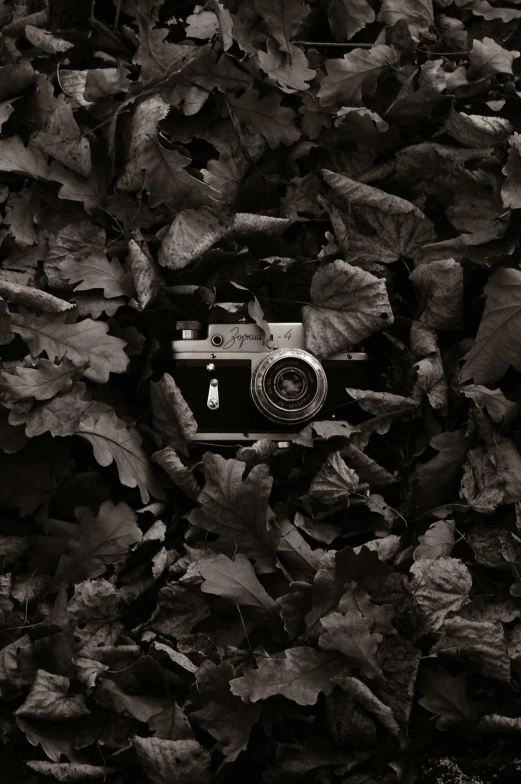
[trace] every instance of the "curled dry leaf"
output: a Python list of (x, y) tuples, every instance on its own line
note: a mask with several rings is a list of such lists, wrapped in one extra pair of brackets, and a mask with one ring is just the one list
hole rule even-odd
[(472, 586), (472, 578), (467, 568), (461, 560), (447, 556), (442, 556), (436, 559), (423, 558), (416, 561), (411, 568), (413, 579), (411, 583), (411, 591), (422, 612), (425, 622), (431, 631), (436, 631), (441, 628), (447, 615), (456, 612), (469, 601), (469, 593)]

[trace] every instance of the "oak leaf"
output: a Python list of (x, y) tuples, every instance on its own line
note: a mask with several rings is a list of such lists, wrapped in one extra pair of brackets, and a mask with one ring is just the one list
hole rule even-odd
[(0, 171), (16, 173), (20, 174), (26, 177), (32, 177), (40, 179), (49, 179), (50, 172), (45, 155), (37, 148), (31, 145), (25, 147), (20, 137), (14, 136), (0, 139)]
[(106, 467), (115, 461), (118, 471), (120, 482), (124, 485), (131, 488), (138, 487), (140, 492), (143, 503), (148, 503), (151, 494), (157, 498), (165, 498), (165, 492), (155, 475), (146, 453), (141, 445), (142, 439), (138, 432), (118, 418), (113, 410), (105, 410), (98, 413), (91, 413), (81, 420), (74, 434), (85, 438), (92, 446), (94, 455), (99, 464)]
[(345, 656), (350, 666), (360, 670), (368, 677), (373, 677), (381, 675), (381, 669), (376, 656), (377, 649), (383, 638), (381, 634), (373, 631), (374, 623), (372, 619), (363, 617), (359, 611), (351, 610), (346, 613), (332, 612), (321, 619), (322, 626), (326, 631), (320, 635), (318, 643), (323, 650), (336, 651)]
[(204, 528), (218, 535), (247, 556), (255, 559), (262, 558), (272, 559), (278, 539), (277, 533), (268, 527), (268, 520), (271, 515), (268, 500), (273, 481), (266, 465), (255, 466), (244, 480), (243, 477), (245, 466), (241, 461), (223, 458), (219, 455), (207, 452), (203, 457), (206, 483), (198, 499), (199, 507), (190, 512), (188, 519), (192, 525)]
[(389, 46), (382, 44), (376, 44), (370, 50), (358, 48), (344, 55), (343, 59), (330, 58), (326, 62), (327, 75), (323, 77), (318, 95), (320, 102), (323, 106), (329, 106), (337, 102), (349, 106), (361, 106), (365, 98), (372, 96), (376, 88), (377, 82), (381, 74), (388, 68), (397, 64), (400, 56), (398, 51)]
[(108, 325), (102, 322), (86, 319), (73, 323), (66, 323), (66, 314), (53, 315), (45, 314), (40, 316), (18, 313), (11, 318), (13, 331), (19, 334), (29, 347), (32, 356), (38, 356), (45, 351), (50, 360), (62, 359), (67, 355), (70, 360), (76, 363), (89, 363), (84, 375), (91, 380), (98, 382), (107, 382), (110, 372), (123, 373), (126, 369), (129, 361), (124, 349), (125, 341), (108, 334)]
[(330, 29), (335, 39), (339, 41), (344, 40), (348, 41), (368, 24), (375, 22), (375, 12), (367, 0), (329, 0), (327, 7), (327, 13)]
[(309, 647), (302, 646), (285, 650), (268, 657), (257, 657), (258, 669), (247, 668), (243, 676), (230, 681), (232, 693), (241, 697), (246, 702), (254, 702), (280, 694), (300, 705), (312, 705), (316, 703), (319, 693), (330, 694), (334, 687), (332, 678), (342, 672), (346, 666), (345, 658), (338, 654), (319, 651)]
[(238, 553), (233, 560), (222, 554), (202, 558), (195, 563), (194, 568), (204, 579), (200, 589), (205, 593), (214, 594), (237, 604), (261, 610), (264, 615), (276, 613), (278, 608), (277, 604), (269, 595), (258, 579), (250, 562), (242, 553)]
[(4, 400), (48, 400), (61, 392), (68, 391), (71, 387), (73, 382), (81, 377), (87, 363), (74, 363), (66, 355), (61, 362), (55, 363), (40, 357), (36, 365), (20, 366), (14, 367), (14, 372), (0, 371), (0, 387)]
[(106, 500), (100, 507), (96, 517), (87, 508), (79, 508), (76, 513), (79, 519), (77, 538), (70, 540), (67, 553), (61, 556), (53, 581), (53, 585), (76, 583), (101, 575), (109, 564), (122, 560), (126, 556), (130, 546), (141, 540), (142, 534), (136, 523), (136, 516), (129, 506), (122, 502), (116, 505)]
[(238, 120), (243, 123), (252, 131), (261, 134), (266, 140), (270, 148), (274, 149), (281, 144), (290, 145), (299, 140), (301, 134), (295, 123), (295, 112), (291, 108), (281, 105), (281, 96), (275, 93), (264, 96), (260, 99), (258, 90), (250, 89), (238, 98), (228, 95), (227, 102), (228, 106)]
[(430, 26), (434, 24), (434, 14), (431, 0), (383, 0), (383, 1), (378, 17), (378, 21), (388, 25), (394, 25), (402, 20), (404, 20), (413, 35), (418, 36), (420, 32), (424, 32), (428, 30)]
[(518, 51), (505, 49), (495, 42), (493, 38), (484, 37), (482, 41), (474, 39), (472, 50), (470, 54), (469, 63), (468, 78), (473, 80), (482, 79), (498, 74), (513, 74), (512, 67), (513, 61), (521, 55)]

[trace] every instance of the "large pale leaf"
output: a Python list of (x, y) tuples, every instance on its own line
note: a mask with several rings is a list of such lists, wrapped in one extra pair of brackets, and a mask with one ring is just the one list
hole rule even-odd
[(126, 369), (129, 361), (124, 349), (125, 341), (108, 334), (108, 325), (102, 322), (87, 319), (74, 323), (66, 323), (66, 314), (52, 315), (46, 314), (38, 316), (19, 313), (12, 316), (12, 327), (28, 345), (33, 356), (38, 356), (45, 351), (50, 360), (62, 359), (67, 355), (74, 363), (89, 363), (85, 373), (86, 377), (97, 382), (107, 382), (110, 372), (123, 373)]
[(278, 538), (276, 532), (268, 528), (268, 517), (270, 513), (268, 502), (273, 480), (266, 465), (255, 466), (245, 480), (243, 477), (245, 466), (243, 462), (207, 452), (203, 457), (206, 483), (198, 499), (200, 507), (193, 510), (188, 516), (189, 521), (194, 525), (207, 529), (223, 538), (239, 551), (252, 558), (268, 557), (272, 559)]
[(434, 14), (431, 0), (383, 0), (383, 2), (377, 20), (387, 25), (393, 25), (403, 20), (405, 21), (411, 33), (417, 36), (422, 31), (427, 31), (430, 26), (434, 24)]
[(150, 784), (170, 784), (174, 780), (181, 781), (185, 784), (206, 784), (210, 779), (210, 756), (203, 746), (195, 740), (170, 740), (155, 738), (146, 738), (135, 736), (131, 741), (136, 750), (140, 764)]
[(343, 248), (345, 259), (353, 263), (375, 262), (388, 263), (394, 261), (403, 256), (411, 257), (424, 245), (435, 241), (437, 236), (431, 221), (412, 203), (379, 189), (326, 169), (323, 172), (325, 181), (330, 187), (334, 202), (344, 213), (343, 222), (346, 227)]
[(468, 73), (468, 77), (473, 80), (481, 79), (498, 74), (513, 74), (512, 65), (514, 60), (519, 57), (519, 52), (515, 50), (508, 50), (502, 47), (493, 40), (495, 39), (486, 37), (481, 41), (474, 38), (473, 46), (470, 56), (470, 67)]
[(511, 268), (500, 268), (493, 273), (485, 289), (487, 301), (475, 342), (468, 354), (460, 375), (462, 381), (473, 379), (476, 384), (491, 384), (500, 380), (511, 364), (517, 370), (521, 370), (521, 271)]
[(106, 500), (100, 507), (97, 515), (93, 516), (89, 509), (79, 509), (78, 537), (69, 541), (68, 552), (61, 557), (57, 570), (53, 578), (54, 585), (76, 583), (89, 578), (97, 577), (106, 570), (107, 565), (121, 560), (126, 556), (130, 546), (141, 540), (142, 534), (136, 523), (136, 516), (129, 506), (122, 502), (116, 505)]
[(50, 673), (40, 668), (31, 689), (22, 705), (17, 709), (16, 714), (25, 718), (38, 719), (61, 722), (86, 716), (90, 713), (85, 703), (85, 697), (81, 694), (68, 694), (69, 686), (69, 679), (63, 676)]
[(446, 620), (441, 630), (442, 633), (431, 649), (431, 653), (476, 662), (480, 671), (485, 677), (500, 680), (508, 683), (510, 679), (510, 663), (502, 624), (488, 621), (478, 621), (468, 620), (457, 616)]
[(85, 399), (84, 395), (86, 390), (84, 384), (80, 382), (73, 385), (71, 389), (61, 393), (46, 401), (32, 407), (29, 411), (12, 409), (9, 419), (10, 424), (15, 426), (25, 424), (25, 432), (28, 437), (34, 437), (49, 431), (52, 436), (69, 436), (75, 434), (81, 419), (92, 405), (91, 401)]
[(60, 103), (51, 116), (46, 120), (44, 126), (31, 139), (31, 145), (40, 149), (83, 177), (88, 177), (92, 168), (90, 145), (85, 135), (81, 132), (75, 119), (70, 104), (66, 102), (65, 97), (60, 95)]
[(311, 299), (313, 304), (303, 308), (302, 317), (305, 333), (306, 348), (320, 359), (360, 342), (378, 330), (384, 329), (393, 322), (393, 316), (384, 281), (361, 269), (343, 261), (336, 261), (321, 268), (315, 273), (311, 285)]
[(247, 668), (242, 677), (230, 681), (232, 693), (242, 697), (245, 702), (255, 702), (278, 694), (295, 701), (300, 705), (312, 705), (316, 703), (319, 693), (330, 694), (334, 687), (331, 679), (342, 672), (346, 666), (346, 658), (336, 653), (330, 653), (303, 646), (289, 649), (271, 656), (257, 658), (258, 669)]
[(456, 612), (469, 601), (469, 593), (472, 586), (472, 579), (467, 567), (461, 560), (447, 556), (443, 556), (437, 559), (419, 559), (410, 567), (413, 578), (411, 585), (411, 590), (422, 612), (425, 622), (431, 631), (436, 631), (441, 628), (447, 614)]
[(318, 96), (323, 106), (329, 106), (337, 102), (348, 106), (363, 105), (363, 99), (372, 96), (375, 90), (378, 79), (387, 68), (396, 65), (400, 56), (398, 51), (389, 46), (382, 44), (378, 44), (369, 49), (358, 48), (344, 55), (343, 59), (327, 59), (326, 64), (327, 74), (322, 80)]
[(131, 488), (138, 487), (140, 492), (143, 503), (148, 503), (151, 494), (157, 498), (165, 498), (165, 493), (154, 473), (153, 469), (146, 454), (141, 445), (142, 439), (136, 430), (117, 418), (113, 411), (106, 411), (100, 414), (86, 416), (80, 423), (75, 433), (91, 443), (96, 460), (103, 466), (111, 465), (115, 461), (118, 471), (120, 482), (124, 485)]

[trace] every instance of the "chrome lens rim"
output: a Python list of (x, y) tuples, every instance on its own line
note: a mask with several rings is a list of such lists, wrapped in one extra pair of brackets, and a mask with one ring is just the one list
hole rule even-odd
[[(327, 394), (328, 387), (326, 374), (319, 360), (307, 351), (299, 349), (278, 349), (265, 356), (254, 369), (251, 376), (250, 391), (251, 397), (258, 410), (269, 420), (280, 423), (297, 423), (307, 421), (317, 414), (324, 404)], [(307, 364), (315, 372), (317, 387), (314, 398), (305, 407), (295, 410), (288, 410), (278, 405), (268, 397), (265, 387), (266, 374), (277, 362), (292, 358), (297, 359)]]

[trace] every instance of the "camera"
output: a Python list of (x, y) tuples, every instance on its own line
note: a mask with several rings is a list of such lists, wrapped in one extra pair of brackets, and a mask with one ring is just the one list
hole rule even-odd
[(345, 391), (346, 387), (369, 388), (368, 355), (362, 351), (336, 353), (321, 362), (305, 349), (303, 324), (299, 323), (270, 323), (271, 340), (267, 343), (263, 330), (254, 323), (241, 322), (204, 325), (194, 321), (176, 322), (176, 337), (172, 342), (174, 379), (199, 425), (194, 441), (255, 441), (259, 439), (272, 439), (280, 442), (289, 441), (312, 419), (352, 420), (355, 406)]

